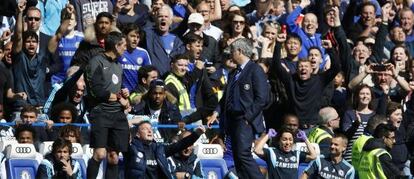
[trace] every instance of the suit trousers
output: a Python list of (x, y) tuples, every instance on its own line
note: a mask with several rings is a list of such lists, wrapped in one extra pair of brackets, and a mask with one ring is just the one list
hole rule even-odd
[(252, 126), (245, 120), (240, 117), (235, 119), (234, 117), (230, 119), (229, 132), (231, 139), (231, 143), (235, 165), (238, 177), (242, 179), (260, 179), (265, 178), (260, 171), (258, 166), (252, 155), (251, 151), (251, 147), (254, 140), (254, 134)]

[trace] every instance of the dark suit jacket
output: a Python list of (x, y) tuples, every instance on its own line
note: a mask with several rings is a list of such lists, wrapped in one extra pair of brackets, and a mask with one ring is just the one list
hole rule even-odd
[(249, 61), (241, 72), (239, 76), (237, 81), (235, 81), (234, 88), (240, 89), (239, 96), (234, 96), (232, 98), (240, 101), (242, 110), (238, 118), (229, 112), (226, 105), (229, 95), (232, 91), (230, 83), (235, 77), (236, 71), (231, 72), (229, 75), (229, 85), (227, 85), (224, 95), (220, 102), (221, 106), (222, 112), (221, 118), (225, 118), (224, 127), (227, 131), (227, 127), (231, 127), (231, 120), (239, 120), (240, 118), (247, 121), (253, 128), (256, 133), (260, 133), (265, 131), (265, 129), (262, 112), (267, 103), (268, 98), (269, 94), (269, 89), (266, 76), (264, 72), (260, 66), (253, 62)]
[(52, 37), (48, 35), (41, 32), (39, 32), (39, 52), (41, 51), (45, 52), (48, 51), (48, 45), (49, 41)]

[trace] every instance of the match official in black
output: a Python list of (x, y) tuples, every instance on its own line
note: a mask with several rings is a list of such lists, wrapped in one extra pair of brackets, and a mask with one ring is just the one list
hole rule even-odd
[(100, 162), (107, 157), (107, 164), (105, 178), (118, 178), (118, 153), (128, 151), (129, 128), (124, 109), (129, 107), (128, 97), (129, 93), (127, 89), (121, 89), (122, 77), (122, 70), (121, 66), (118, 62), (118, 58), (123, 54), (126, 49), (126, 41), (124, 36), (118, 32), (110, 32), (105, 39), (105, 52), (97, 55), (91, 59), (86, 67), (85, 75), (87, 91), (88, 107), (90, 111), (89, 119), (91, 124), (90, 143), (91, 147), (94, 148), (93, 157), (89, 160), (87, 170), (87, 179), (95, 179), (98, 173)]

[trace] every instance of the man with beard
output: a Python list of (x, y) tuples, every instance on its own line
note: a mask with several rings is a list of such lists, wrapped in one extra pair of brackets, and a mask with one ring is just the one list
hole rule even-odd
[(18, 11), (15, 35), (13, 38), (12, 56), (13, 60), (12, 68), (14, 77), (14, 88), (18, 93), (27, 92), (27, 98), (20, 99), (16, 101), (14, 106), (16, 111), (25, 104), (28, 104), (39, 107), (43, 106), (46, 100), (46, 95), (45, 90), (47, 90), (44, 84), (46, 79), (46, 74), (52, 74), (60, 68), (48, 68), (48, 65), (51, 59), (50, 54), (43, 51), (38, 52), (39, 44), (39, 36), (33, 31), (27, 31), (23, 32), (23, 12), (26, 6), (25, 2), (21, 2), (18, 7)]
[(320, 100), (322, 97), (323, 91), (326, 87), (335, 77), (340, 70), (340, 64), (330, 41), (325, 41), (324, 46), (332, 61), (331, 69), (316, 75), (312, 75), (312, 71), (311, 62), (308, 60), (302, 60), (298, 62), (298, 68), (295, 74), (287, 72), (280, 60), (280, 52), (281, 46), (286, 40), (286, 34), (279, 34), (277, 37), (277, 42), (275, 47), (273, 59), (274, 59), (273, 65), (276, 73), (284, 85), (289, 99), (293, 106), (290, 110), (299, 117), (300, 125), (304, 128), (309, 128), (317, 123), (318, 116), (318, 112), (320, 108)]
[[(178, 178), (191, 179), (189, 178), (194, 179), (203, 178), (203, 173), (201, 169), (201, 165), (197, 157), (193, 152), (193, 146), (190, 146), (169, 158), (168, 159), (172, 167), (172, 173)], [(173, 143), (175, 143), (181, 140), (186, 137), (191, 135), (191, 132), (187, 131), (183, 131), (178, 137), (177, 135), (177, 140), (173, 141)]]
[(130, 143), (128, 152), (124, 153), (125, 167), (125, 178), (131, 178), (162, 179), (166, 178), (171, 179), (175, 178), (172, 175), (168, 164), (167, 157), (174, 155), (174, 154), (183, 150), (190, 146), (205, 132), (205, 128), (201, 126), (195, 129), (195, 132), (179, 141), (170, 145), (165, 145), (154, 141), (154, 137), (151, 123), (148, 121), (144, 121), (139, 123), (137, 127), (138, 131)]
[[(177, 124), (177, 122), (181, 120), (181, 115), (178, 108), (173, 104), (169, 102), (166, 98), (166, 93), (165, 84), (161, 79), (156, 79), (151, 81), (148, 92), (144, 95), (141, 102), (133, 106), (130, 114), (139, 115), (143, 115), (150, 116), (151, 124)], [(169, 143), (173, 136), (175, 136), (177, 132), (176, 130), (168, 129), (158, 129), (160, 130), (155, 129), (154, 134), (157, 139), (163, 138), (165, 142)]]
[[(106, 12), (102, 12), (97, 15), (96, 20), (93, 26), (89, 26), (84, 32), (84, 39), (80, 43), (74, 55), (70, 66), (76, 65), (82, 67), (88, 64), (90, 59), (100, 53), (104, 52), (104, 48), (105, 40), (106, 36), (113, 30), (112, 25), (114, 18), (111, 13)], [(76, 17), (81, 18), (78, 13)], [(79, 26), (79, 21), (78, 24)]]
[(301, 177), (301, 179), (316, 178), (338, 178), (353, 179), (355, 174), (355, 170), (352, 165), (343, 159), (342, 155), (346, 148), (348, 141), (345, 135), (341, 134), (337, 134), (331, 139), (330, 150), (330, 155), (324, 158), (322, 157), (318, 157), (309, 164), (309, 167), (305, 171)]
[(183, 43), (178, 36), (174, 35), (175, 34), (170, 33), (170, 27), (172, 23), (173, 13), (171, 8), (167, 5), (163, 5), (158, 10), (156, 14), (157, 17), (155, 25), (155, 28), (147, 29), (145, 30), (146, 34), (146, 49), (147, 49), (153, 65), (157, 67), (159, 72), (160, 72), (160, 76), (164, 76), (170, 69), (170, 61), (172, 57), (178, 54), (182, 54), (185, 51)]

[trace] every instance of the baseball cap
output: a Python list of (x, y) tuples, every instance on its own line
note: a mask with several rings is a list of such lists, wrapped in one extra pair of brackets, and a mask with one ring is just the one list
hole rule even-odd
[(150, 92), (151, 90), (157, 88), (155, 87), (159, 87), (164, 88), (165, 86), (165, 84), (163, 80), (159, 79), (155, 79), (154, 81), (153, 79), (150, 83), (149, 90)]
[(199, 13), (193, 13), (189, 16), (188, 20), (188, 24), (192, 23), (196, 23), (202, 25), (204, 24), (204, 20), (203, 16)]

